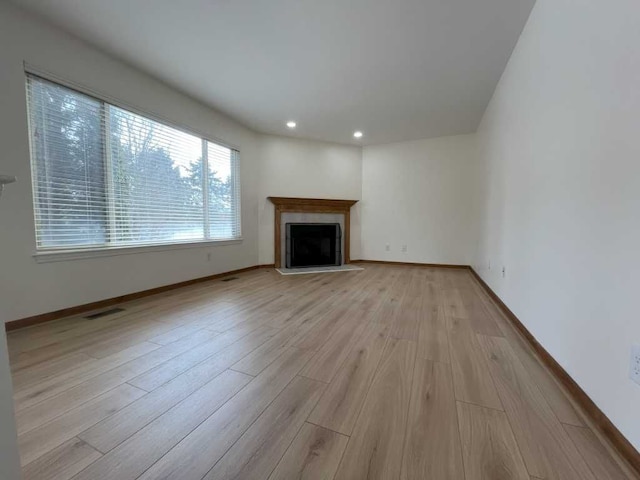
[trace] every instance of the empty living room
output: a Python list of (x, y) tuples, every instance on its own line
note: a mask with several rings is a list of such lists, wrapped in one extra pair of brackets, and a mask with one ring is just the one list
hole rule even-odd
[(640, 314), (637, 276), (640, 265), (640, 9), (639, 0), (323, 0), (185, 0), (0, 0), (0, 323), (0, 480), (640, 480)]

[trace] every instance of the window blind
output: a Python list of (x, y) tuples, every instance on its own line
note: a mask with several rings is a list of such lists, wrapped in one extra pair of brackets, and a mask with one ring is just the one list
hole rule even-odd
[(39, 249), (66, 249), (165, 244), (198, 241), (240, 238), (240, 201), (239, 152), (30, 74), (27, 79), (32, 172), (37, 245)]

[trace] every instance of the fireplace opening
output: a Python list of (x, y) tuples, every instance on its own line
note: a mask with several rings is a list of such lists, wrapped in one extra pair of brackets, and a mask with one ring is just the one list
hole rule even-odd
[(339, 223), (286, 223), (286, 268), (293, 268), (327, 266), (338, 266), (342, 264), (341, 240), (341, 229)]

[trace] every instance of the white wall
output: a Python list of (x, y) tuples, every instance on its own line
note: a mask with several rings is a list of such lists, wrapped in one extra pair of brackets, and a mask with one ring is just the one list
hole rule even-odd
[[(472, 207), (475, 196), (476, 180), (474, 134), (366, 147), (363, 150), (362, 258), (372, 260), (450, 264), (469, 264), (475, 223)], [(403, 245), (407, 245), (407, 253), (401, 251)], [(385, 250), (387, 243), (391, 250)]]
[[(3, 1), (0, 5), (0, 142), (0, 173), (18, 175), (19, 182), (8, 187), (3, 198), (2, 224), (0, 235), (0, 322), (21, 318), (72, 306), (256, 264), (258, 259), (257, 158), (256, 134), (153, 79), (38, 21)], [(37, 264), (32, 256), (35, 246), (23, 61), (152, 114), (239, 147), (241, 152), (242, 206), (244, 242), (236, 245), (196, 248), (55, 263)], [(207, 253), (211, 253), (212, 259), (207, 263)]]
[[(260, 157), (259, 210), (260, 236), (259, 257), (261, 265), (274, 263), (274, 206), (267, 200), (267, 196), (320, 198), (360, 200), (362, 196), (362, 150), (358, 147), (284, 137), (262, 135), (259, 143)], [(360, 259), (360, 207), (358, 202), (351, 210), (351, 259)]]
[[(640, 262), (640, 26), (640, 3), (636, 0), (597, 1), (538, 0), (477, 132), (482, 164), (481, 226), (475, 266), (485, 280), (632, 443), (640, 450), (640, 386), (628, 380), (630, 344), (640, 342), (640, 319), (638, 315), (638, 266)], [(507, 268), (505, 279), (499, 271), (503, 265)]]

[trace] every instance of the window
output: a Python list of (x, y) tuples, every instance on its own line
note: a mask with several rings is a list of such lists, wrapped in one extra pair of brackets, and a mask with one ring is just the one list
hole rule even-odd
[(29, 74), (27, 80), (32, 167), (37, 246), (39, 250), (170, 244), (186, 242), (235, 239), (240, 237), (239, 152), (209, 141)]

